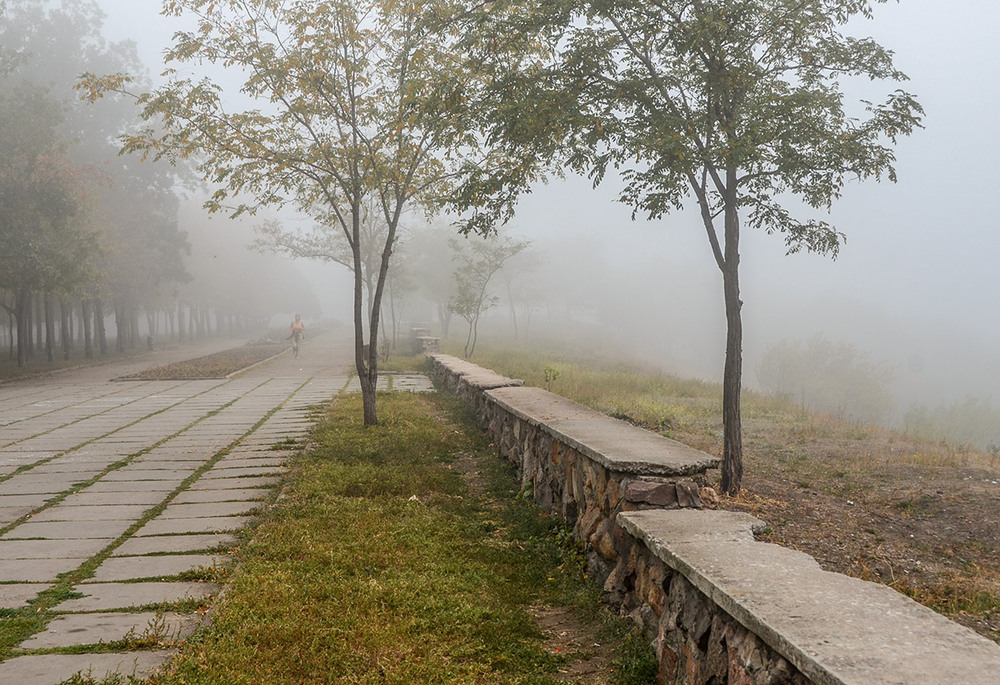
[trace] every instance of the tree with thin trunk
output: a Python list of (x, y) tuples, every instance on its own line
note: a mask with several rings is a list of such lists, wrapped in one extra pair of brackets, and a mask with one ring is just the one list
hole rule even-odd
[[(277, 252), (295, 259), (308, 259), (338, 264), (353, 271), (355, 264), (355, 247), (347, 241), (340, 227), (324, 224), (316, 224), (307, 229), (288, 228), (280, 220), (270, 220), (255, 226), (254, 231), (257, 236), (252, 245), (256, 250)], [(370, 313), (374, 305), (374, 296), (381, 267), (382, 255), (386, 247), (388, 227), (379, 205), (379, 198), (373, 195), (364, 199), (361, 205), (361, 215), (357, 246), (365, 295), (365, 310)], [(398, 227), (394, 241), (398, 243), (400, 236)], [(389, 269), (394, 267), (394, 260), (390, 260)]]
[(468, 331), (464, 351), (465, 358), (472, 358), (477, 341), (479, 321), (483, 313), (497, 304), (500, 299), (489, 289), (494, 276), (501, 271), (506, 263), (526, 249), (530, 243), (505, 235), (492, 235), (483, 240), (463, 240), (452, 237), (450, 244), (457, 267), (454, 274), (455, 292), (448, 304), (449, 309), (468, 323)]
[(922, 110), (912, 94), (896, 89), (880, 105), (863, 100), (848, 105), (847, 87), (906, 80), (893, 64), (892, 54), (873, 40), (845, 35), (844, 26), (855, 17), (871, 17), (871, 0), (679, 0), (604, 2), (573, 0), (509, 2), (469, 14), (469, 51), (476, 63), (490, 65), (495, 78), (485, 92), (480, 116), (488, 136), (519, 160), (519, 164), (474, 175), (458, 198), (461, 208), (474, 210), (466, 228), (485, 231), (511, 215), (516, 197), (535, 179), (543, 162), (586, 174), (597, 184), (616, 172), (623, 184), (619, 199), (652, 220), (684, 207), (692, 198), (722, 277), (727, 328), (723, 382), (724, 435), (721, 490), (734, 495), (741, 489), (743, 455), (740, 400), (742, 372), (742, 302), (740, 292), (740, 239), (745, 226), (783, 235), (788, 253), (806, 250), (836, 256), (845, 236), (810, 210), (827, 211), (850, 179), (895, 179), (893, 145), (920, 125)]
[[(477, 141), (457, 109), (469, 80), (450, 50), (451, 38), (441, 33), (436, 17), (448, 3), (439, 0), (417, 3), (388, 0), (221, 0), (175, 0), (165, 5), (168, 14), (195, 18), (198, 30), (178, 33), (166, 63), (215, 64), (242, 78), (241, 97), (228, 100), (221, 86), (207, 79), (194, 80), (168, 68), (166, 85), (137, 97), (144, 117), (159, 126), (127, 139), (123, 148), (152, 156), (195, 159), (202, 174), (216, 189), (206, 208), (238, 216), (265, 207), (292, 207), (318, 224), (340, 230), (351, 249), (354, 278), (355, 364), (362, 388), (365, 425), (377, 423), (375, 399), (379, 321), (385, 278), (400, 219), (407, 206), (437, 202), (466, 152), (475, 153)], [(361, 238), (365, 206), (372, 197), (386, 227), (371, 307), (365, 312)], [(81, 86), (89, 97), (127, 89), (127, 76), (86, 77)]]

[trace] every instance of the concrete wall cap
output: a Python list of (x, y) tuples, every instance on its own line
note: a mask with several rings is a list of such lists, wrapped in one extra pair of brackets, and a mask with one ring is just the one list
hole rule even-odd
[(486, 396), (505, 410), (539, 428), (613, 472), (635, 476), (675, 477), (693, 475), (719, 466), (719, 459), (679, 442), (606, 415), (543, 389), (530, 387), (494, 389), (486, 392)]
[(1000, 646), (885, 586), (822, 570), (813, 558), (801, 552), (754, 540), (753, 531), (764, 524), (748, 514), (724, 511), (652, 510), (617, 514), (618, 523), (664, 561), (816, 683), (846, 685), (922, 685), (995, 683), (1000, 672)]
[(524, 381), (503, 376), (493, 371), (450, 355), (442, 354), (433, 354), (429, 357), (435, 362), (473, 387), (483, 390), (505, 387), (514, 387), (523, 385)]

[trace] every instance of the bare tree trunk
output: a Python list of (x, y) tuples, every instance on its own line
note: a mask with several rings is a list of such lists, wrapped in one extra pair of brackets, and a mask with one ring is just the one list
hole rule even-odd
[(129, 341), (129, 346), (132, 350), (139, 345), (140, 337), (141, 339), (139, 328), (139, 311), (135, 304), (129, 304), (128, 309)]
[(438, 316), (442, 329), (442, 338), (447, 340), (449, 331), (452, 312), (448, 308), (446, 303), (438, 303), (437, 307), (438, 311)]
[(124, 304), (120, 300), (115, 302), (115, 311), (116, 343), (116, 351), (121, 353), (126, 350), (128, 331), (128, 319)]
[(509, 311), (514, 331), (514, 337), (515, 341), (519, 339), (519, 334), (517, 314), (512, 295), (511, 288), (511, 284), (508, 279), (506, 283), (507, 298), (509, 307)]
[(17, 363), (19, 367), (24, 367), (27, 360), (28, 351), (31, 346), (31, 328), (29, 318), (29, 312), (31, 308), (31, 299), (30, 292), (27, 288), (23, 288), (17, 292), (15, 299), (15, 317), (17, 325)]
[(92, 301), (88, 298), (84, 298), (81, 303), (81, 313), (84, 342), (84, 355), (87, 360), (93, 358), (94, 345), (93, 344), (93, 333), (92, 320), (93, 312)]
[(471, 348), (467, 343), (466, 352), (466, 358), (471, 358), (474, 353), (478, 337), (478, 327), (479, 315), (477, 314), (472, 322), (471, 339)]
[(360, 250), (360, 204), (356, 202), (352, 209), (353, 258), (354, 292), (355, 362), (361, 388), (363, 406), (364, 426), (377, 425), (377, 414), (375, 401), (377, 377), (377, 361), (372, 358), (373, 352), (371, 344), (364, 344), (364, 295), (365, 287)]
[(43, 306), (43, 301), (44, 297), (40, 297), (36, 292), (32, 298), (34, 304), (35, 338), (35, 352), (42, 352), (44, 349), (44, 330), (45, 318)]
[[(724, 437), (721, 488), (725, 494), (735, 495), (740, 492), (743, 473), (743, 454), (741, 416), (742, 354), (742, 325), (739, 274), (740, 257), (739, 252), (739, 220), (735, 198), (726, 198), (725, 229), (725, 262), (723, 270), (725, 306), (727, 322), (727, 339), (723, 383), (723, 413)], [(729, 188), (736, 189), (735, 171), (728, 173)]]
[(60, 309), (60, 324), (63, 360), (70, 360), (71, 352), (73, 346), (72, 325), (72, 306), (67, 298), (61, 296), (59, 301)]
[(94, 299), (94, 312), (95, 334), (97, 340), (100, 353), (103, 356), (107, 355), (108, 349), (107, 337), (104, 312), (103, 307), (103, 302), (99, 297)]
[(45, 293), (43, 297), (45, 340), (45, 347), (46, 359), (50, 362), (54, 361), (54, 341), (55, 334), (54, 317), (53, 296), (49, 293)]
[(397, 315), (394, 289), (390, 287), (389, 292), (389, 301), (392, 330), (391, 349), (395, 351), (397, 343), (398, 329)]

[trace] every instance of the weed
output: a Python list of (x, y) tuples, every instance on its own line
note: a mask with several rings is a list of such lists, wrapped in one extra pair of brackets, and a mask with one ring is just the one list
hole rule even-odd
[(642, 635), (636, 630), (632, 630), (621, 640), (615, 664), (616, 666), (612, 681), (616, 685), (644, 685), (653, 681), (656, 677), (658, 669), (658, 664), (655, 651), (650, 643), (643, 639)]
[(546, 365), (543, 371), (543, 376), (544, 388), (551, 392), (552, 386), (559, 376), (561, 371), (549, 365)]
[(138, 678), (133, 675), (125, 675), (118, 673), (112, 673), (99, 677), (94, 676), (92, 669), (85, 672), (80, 672), (61, 682), (60, 685), (137, 685), (148, 682), (145, 678)]

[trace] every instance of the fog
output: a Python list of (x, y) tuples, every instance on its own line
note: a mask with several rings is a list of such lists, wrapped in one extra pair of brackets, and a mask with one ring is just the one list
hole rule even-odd
[[(926, 111), (924, 129), (901, 141), (896, 150), (898, 183), (851, 183), (826, 218), (848, 237), (837, 260), (808, 254), (786, 255), (782, 238), (746, 230), (742, 242), (742, 289), (744, 305), (745, 384), (757, 385), (756, 369), (763, 351), (778, 342), (804, 340), (818, 334), (854, 345), (872, 361), (885, 361), (895, 369), (893, 421), (917, 403), (935, 407), (971, 396), (997, 403), (996, 380), (1000, 375), (1000, 323), (996, 316), (1000, 235), (989, 212), (1000, 178), (996, 162), (1000, 133), (994, 121), (1000, 96), (1000, 45), (994, 35), (1000, 20), (1000, 4), (992, 0), (908, 0), (876, 7), (874, 21), (857, 22), (853, 33), (870, 35), (895, 52), (896, 65), (912, 79), (901, 87), (915, 94)], [(559, 292), (587, 299), (614, 343), (675, 373), (721, 380), (725, 329), (721, 281), (697, 213), (682, 211), (655, 222), (632, 221), (629, 208), (617, 204), (614, 182), (595, 190), (585, 179), (567, 178), (537, 188), (521, 202), (511, 230), (531, 240), (542, 260), (549, 296)], [(108, 15), (106, 34), (113, 40), (133, 39), (153, 74), (175, 24), (157, 15), (158, 1), (100, 0)], [(349, 320), (349, 278), (341, 266), (306, 264), (325, 315)]]

